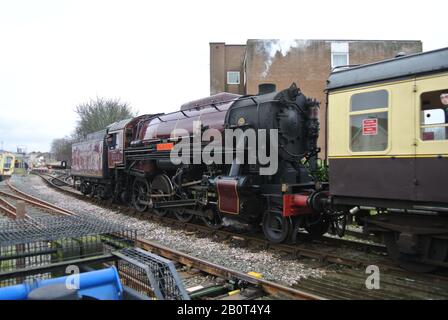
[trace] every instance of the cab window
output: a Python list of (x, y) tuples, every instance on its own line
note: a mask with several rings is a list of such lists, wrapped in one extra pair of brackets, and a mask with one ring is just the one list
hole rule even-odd
[(109, 150), (115, 150), (117, 146), (117, 134), (115, 133), (113, 134), (109, 134), (107, 137), (107, 145)]
[(421, 140), (425, 141), (444, 140), (448, 139), (448, 89), (440, 90), (422, 93), (420, 99), (421, 103), (420, 120), (420, 136)]
[(386, 150), (388, 146), (388, 92), (384, 89), (375, 91), (360, 93), (352, 95), (350, 103), (350, 148), (352, 152), (382, 151)]

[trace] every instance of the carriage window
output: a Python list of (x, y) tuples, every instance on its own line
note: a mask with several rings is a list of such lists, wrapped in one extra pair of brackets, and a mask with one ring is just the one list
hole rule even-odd
[(388, 92), (385, 90), (376, 90), (378, 91), (365, 92), (352, 95), (350, 105), (350, 149), (354, 152), (377, 151), (383, 151), (387, 149), (388, 145)]
[(4, 169), (8, 169), (12, 167), (11, 166), (13, 158), (12, 157), (8, 157), (8, 155), (5, 159), (4, 165), (3, 167)]
[(387, 149), (388, 141), (388, 119), (387, 112), (382, 112), (378, 113), (371, 113), (359, 115), (354, 115), (350, 117), (350, 132), (351, 130), (350, 139), (351, 137), (350, 144), (351, 150), (356, 152), (369, 151), (382, 151)]
[(387, 108), (388, 102), (388, 92), (385, 90), (378, 90), (380, 91), (375, 91), (356, 94), (352, 95), (351, 100), (351, 107), (350, 111), (359, 111), (373, 109), (383, 108)]
[(442, 140), (448, 139), (448, 89), (428, 92), (421, 94), (421, 112), (420, 116), (421, 134), (421, 140), (425, 141)]

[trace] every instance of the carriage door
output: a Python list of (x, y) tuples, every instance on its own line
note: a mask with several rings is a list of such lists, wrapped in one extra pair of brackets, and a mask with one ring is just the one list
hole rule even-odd
[(416, 188), (416, 200), (421, 201), (448, 202), (448, 193), (445, 188), (448, 177), (448, 74), (427, 76), (423, 78), (417, 79), (415, 83), (416, 103)]

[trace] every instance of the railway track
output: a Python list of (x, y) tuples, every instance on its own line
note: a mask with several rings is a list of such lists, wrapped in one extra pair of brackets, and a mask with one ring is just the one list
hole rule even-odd
[(201, 271), (213, 276), (232, 281), (237, 279), (255, 287), (261, 289), (261, 294), (255, 294), (259, 298), (270, 298), (274, 297), (279, 298), (286, 298), (304, 300), (322, 300), (323, 298), (317, 294), (311, 294), (298, 288), (289, 287), (269, 281), (258, 278), (247, 274), (230, 269), (204, 260), (176, 250), (169, 248), (157, 243), (143, 239), (137, 239), (137, 245), (141, 248), (154, 253), (181, 264)]
[[(194, 276), (196, 285), (186, 289), (194, 299), (239, 299), (243, 300), (248, 299), (275, 299), (282, 298), (308, 300), (318, 300), (325, 299), (316, 294), (311, 294), (299, 289), (288, 287), (269, 281), (233, 270), (166, 247), (154, 242), (138, 238), (136, 244), (137, 246), (147, 251), (152, 252), (175, 262), (183, 278), (187, 281)], [(9, 183), (6, 185), (14, 192), (20, 195), (14, 195), (14, 198), (26, 201), (34, 206), (47, 210), (50, 208), (57, 214), (70, 215), (78, 215), (77, 213), (67, 210), (45, 201), (32, 196), (16, 188)], [(144, 287), (144, 284), (140, 283), (129, 274), (121, 274), (127, 283), (131, 283), (140, 288)], [(228, 291), (229, 283), (237, 284), (238, 289)], [(8, 210), (12, 211), (10, 218), (17, 218), (13, 211), (17, 208), (11, 205)], [(8, 204), (0, 201), (6, 207)], [(3, 194), (10, 194), (2, 190)]]
[(73, 213), (66, 210), (62, 208), (58, 207), (53, 204), (37, 198), (27, 194), (21, 191), (10, 184), (8, 179), (4, 185), (0, 186), (0, 200), (1, 210), (11, 217), (16, 218), (16, 213), (17, 209), (16, 204), (19, 202), (23, 202), (29, 205), (33, 209), (28, 213), (24, 216), (28, 218), (43, 216), (41, 215), (53, 214), (72, 215)]
[[(117, 210), (121, 213), (144, 220), (151, 220), (159, 223), (163, 223), (171, 227), (182, 229), (202, 235), (223, 239), (228, 239), (242, 246), (258, 247), (265, 249), (270, 249), (290, 255), (295, 258), (309, 258), (318, 260), (320, 264), (329, 263), (355, 267), (367, 266), (373, 263), (380, 266), (385, 269), (402, 270), (391, 263), (386, 256), (386, 251), (384, 246), (375, 243), (371, 243), (328, 237), (312, 241), (307, 234), (303, 233), (299, 234), (298, 239), (299, 243), (291, 244), (272, 244), (263, 237), (261, 231), (248, 234), (248, 232), (230, 228), (224, 229), (212, 229), (202, 224), (193, 222), (182, 222), (177, 219), (166, 216), (162, 217), (150, 212), (141, 213), (134, 209), (103, 200), (87, 197), (82, 194), (68, 185), (61, 186), (54, 182), (61, 180), (48, 174), (44, 175), (38, 175), (51, 187), (83, 201), (87, 201), (107, 208)], [(375, 260), (363, 260), (356, 256), (352, 258), (348, 257), (344, 254), (339, 254), (334, 252), (335, 247), (344, 249), (346, 247), (365, 253), (374, 253)]]
[[(364, 233), (358, 229), (355, 230), (348, 227), (344, 234), (356, 240), (349, 240), (341, 238), (334, 236), (328, 236), (324, 235), (323, 238), (326, 241), (330, 243), (337, 243), (341, 244), (348, 245), (360, 246), (367, 241), (372, 245), (369, 246), (377, 251), (385, 251), (385, 247), (380, 244), (374, 244), (379, 241), (373, 235)], [(74, 189), (71, 184), (61, 177), (68, 177), (68, 173), (64, 172), (62, 173), (58, 173), (57, 176), (45, 173), (38, 173), (41, 178), (45, 179), (47, 183), (50, 183), (53, 187), (63, 189), (69, 192), (72, 192), (83, 197), (86, 197)], [(301, 236), (302, 236), (301, 240), (310, 241), (308, 233), (302, 233)]]
[[(256, 297), (260, 299), (290, 298), (299, 299), (448, 299), (448, 278), (443, 275), (431, 274), (422, 275), (416, 274), (411, 274), (396, 267), (387, 265), (378, 265), (381, 269), (381, 290), (367, 290), (365, 286), (365, 272), (359, 272), (356, 267), (363, 266), (367, 263), (373, 264), (377, 262), (343, 258), (333, 255), (315, 251), (293, 245), (268, 245), (273, 249), (287, 253), (294, 258), (302, 256), (313, 257), (320, 263), (330, 262), (327, 274), (321, 278), (306, 278), (291, 287), (284, 286), (257, 278), (219, 266), (196, 257), (163, 246), (157, 243), (142, 239), (138, 239), (137, 243), (141, 248), (172, 260), (178, 265), (180, 272), (185, 279), (191, 279), (196, 274), (190, 270), (197, 270), (205, 280), (197, 280), (204, 283), (196, 294), (200, 297), (207, 299), (207, 292), (222, 286), (222, 280), (239, 279), (248, 283), (250, 287), (258, 289), (257, 293), (248, 298), (239, 290), (233, 298), (240, 299), (250, 299)], [(248, 245), (252, 242), (265, 247), (264, 240), (252, 235), (253, 239), (249, 239), (228, 230), (212, 230), (207, 227), (196, 225), (191, 226), (174, 219), (163, 219), (154, 215), (144, 215), (138, 214), (131, 208), (125, 208), (101, 201), (90, 199), (91, 202), (123, 211), (129, 215), (152, 220), (170, 225), (174, 228), (192, 229), (194, 233), (204, 233), (204, 236), (210, 236), (231, 239), (235, 240), (238, 244)], [(230, 297), (228, 293), (215, 298), (226, 299)], [(72, 195), (76, 193), (67, 188), (66, 192)], [(43, 180), (52, 185), (49, 177)], [(293, 249), (296, 255), (290, 255)], [(57, 187), (60, 192), (65, 189)], [(82, 195), (82, 201), (87, 199)]]
[(401, 299), (410, 300), (420, 299), (441, 300), (448, 300), (448, 278), (431, 275), (406, 275), (402, 273), (392, 272), (388, 273), (384, 272), (380, 272), (380, 280), (377, 288), (367, 289), (365, 285), (366, 278), (364, 274), (349, 269), (345, 269), (337, 272), (329, 273), (323, 278), (310, 278), (301, 280), (297, 285), (303, 288), (306, 288), (308, 292), (315, 293), (320, 293), (325, 292), (324, 297), (328, 299), (353, 300), (397, 300)]

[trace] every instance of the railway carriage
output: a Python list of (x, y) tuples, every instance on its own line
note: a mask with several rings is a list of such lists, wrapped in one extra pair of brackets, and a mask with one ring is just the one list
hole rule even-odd
[[(434, 265), (447, 265), (446, 261), (448, 249), (448, 194), (446, 186), (448, 179), (448, 48), (430, 52), (406, 56), (334, 72), (329, 77), (327, 89), (328, 95), (328, 155), (332, 203), (336, 206), (342, 205), (357, 206), (359, 210), (358, 215), (364, 215), (364, 225), (368, 230), (382, 234), (391, 256), (398, 260), (401, 265), (414, 270), (432, 269)], [(372, 209), (380, 213), (374, 216), (366, 214)]]
[(12, 153), (4, 152), (6, 153), (0, 153), (0, 181), (1, 181), (8, 178), (12, 175), (14, 171), (15, 157)]

